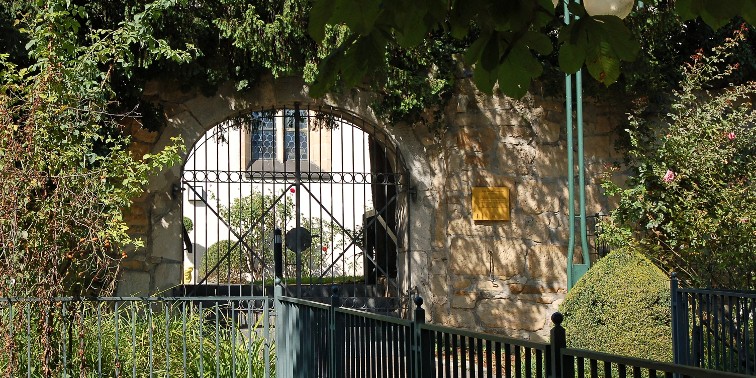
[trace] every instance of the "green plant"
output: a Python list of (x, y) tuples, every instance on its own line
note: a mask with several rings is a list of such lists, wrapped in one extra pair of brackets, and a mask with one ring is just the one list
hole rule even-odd
[[(279, 228), (283, 230), (292, 227), (294, 216), (294, 206), (292, 198), (284, 194), (280, 198), (272, 194), (253, 192), (248, 196), (234, 199), (229, 207), (219, 205), (219, 212), (237, 235), (245, 235), (243, 242), (224, 240), (219, 241), (210, 246), (202, 258), (199, 269), (203, 277), (207, 275), (210, 282), (234, 283), (245, 283), (262, 278), (264, 273), (271, 275), (273, 268), (273, 230)], [(344, 244), (339, 236), (341, 228), (337, 224), (323, 220), (317, 217), (301, 217), (302, 227), (311, 233), (312, 239), (310, 247), (302, 251), (302, 276), (317, 276), (324, 272), (330, 262), (326, 261), (327, 251)], [(289, 276), (294, 274), (295, 253), (284, 246), (284, 275)]]
[(620, 197), (619, 206), (604, 225), (604, 239), (615, 245), (626, 245), (637, 236), (644, 252), (668, 271), (677, 271), (690, 285), (740, 289), (755, 289), (756, 260), (752, 259), (756, 244), (756, 163), (756, 117), (751, 101), (756, 92), (756, 81), (714, 90), (710, 86), (725, 80), (739, 68), (738, 63), (728, 64), (721, 68), (721, 64), (731, 57), (731, 51), (746, 40), (745, 27), (710, 54), (697, 53), (685, 68), (680, 90), (675, 92), (666, 116), (641, 116), (636, 114), (630, 118), (628, 165), (631, 175), (624, 188), (606, 180), (604, 186), (608, 194)]
[(559, 310), (566, 316), (563, 324), (567, 333), (568, 347), (597, 351), (627, 356), (664, 361), (671, 361), (672, 354), (671, 343), (671, 321), (669, 285), (667, 276), (649, 260), (634, 250), (634, 246), (614, 250), (596, 263), (577, 283), (567, 295)]
[[(200, 309), (200, 302), (52, 302), (43, 304), (48, 307), (40, 313), (26, 301), (25, 306), (17, 305), (14, 315), (16, 322), (0, 322), (1, 329), (5, 332), (6, 345), (11, 347), (0, 358), (0, 370), (11, 376), (24, 376), (41, 377), (45, 375), (87, 377), (146, 376), (173, 376), (183, 372), (192, 377), (206, 376), (231, 377), (263, 377), (265, 369), (265, 345), (270, 342), (256, 331), (262, 318), (240, 328), (239, 320), (251, 314), (244, 310), (232, 313), (225, 303), (206, 305)], [(44, 362), (38, 357), (44, 353), (43, 331), (39, 327), (41, 316), (51, 316), (55, 327), (59, 328), (55, 342), (56, 347)], [(0, 319), (6, 320), (10, 318), (9, 308), (0, 310)], [(275, 354), (273, 346), (269, 345), (271, 366), (274, 366)], [(11, 323), (16, 325), (11, 338), (7, 337)]]
[(191, 218), (184, 216), (183, 219), (183, 225), (186, 232), (191, 232), (193, 229), (193, 222), (191, 219)]

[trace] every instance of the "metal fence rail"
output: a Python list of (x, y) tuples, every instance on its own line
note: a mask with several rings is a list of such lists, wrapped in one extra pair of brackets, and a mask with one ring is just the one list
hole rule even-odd
[(598, 377), (672, 377), (731, 378), (748, 376), (740, 374), (568, 348), (566, 331), (562, 326), (563, 316), (559, 313), (554, 313), (550, 344), (533, 342), (427, 324), (421, 298), (415, 298), (414, 320), (410, 321), (355, 310), (339, 308), (338, 292), (334, 291), (332, 304), (328, 305), (277, 295), (278, 365), (276, 371), (278, 378), (302, 377), (307, 378), (375, 377), (386, 378), (440, 378), (547, 377), (551, 378)]
[(721, 291), (679, 287), (678, 279), (673, 275), (671, 283), (673, 330), (673, 345), (675, 362), (687, 365), (712, 369), (756, 375), (756, 348), (754, 344), (756, 337), (756, 328), (753, 323), (756, 318), (756, 292)]
[(25, 298), (0, 298), (0, 335), (5, 353), (0, 354), (0, 371), (4, 376), (19, 377), (271, 377), (274, 354), (269, 320), (272, 301), (264, 297), (208, 298), (163, 297), (141, 298), (109, 297), (105, 298), (61, 298), (47, 299)]
[(548, 369), (549, 344), (540, 343), (494, 335), (471, 332), (463, 330), (427, 324), (420, 325), (422, 337), (430, 342), (431, 362), (428, 367), (431, 371), (431, 376), (438, 377), (536, 377), (541, 378), (549, 375)]
[[(383, 316), (345, 308), (334, 308), (335, 341), (339, 344), (334, 344), (334, 353), (336, 369), (344, 370), (345, 377), (410, 377), (412, 373), (412, 361), (410, 353), (413, 344), (411, 340), (413, 336), (412, 321)], [(343, 354), (338, 352), (343, 349)]]
[(688, 377), (707, 378), (741, 378), (746, 376), (734, 373), (718, 372), (707, 369), (677, 365), (668, 363), (624, 357), (597, 352), (567, 348), (562, 350), (562, 355), (565, 359), (564, 367), (571, 367), (563, 373), (563, 377), (617, 377), (621, 378), (630, 377), (677, 377), (684, 378)]

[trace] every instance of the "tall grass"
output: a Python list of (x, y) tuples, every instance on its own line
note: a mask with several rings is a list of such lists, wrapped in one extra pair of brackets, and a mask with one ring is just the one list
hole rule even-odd
[(253, 309), (240, 302), (164, 301), (135, 301), (86, 301), (0, 302), (0, 331), (6, 353), (0, 354), (0, 375), (7, 377), (248, 377), (264, 377), (266, 366), (272, 366), (274, 358), (272, 339), (261, 326), (264, 319), (262, 308)]

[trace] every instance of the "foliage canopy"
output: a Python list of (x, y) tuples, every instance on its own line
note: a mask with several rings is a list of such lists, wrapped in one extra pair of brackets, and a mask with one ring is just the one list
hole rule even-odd
[(604, 185), (609, 194), (618, 195), (621, 202), (606, 226), (605, 238), (616, 245), (627, 245), (635, 236), (639, 236), (642, 250), (669, 271), (676, 271), (693, 285), (737, 289), (754, 289), (756, 266), (753, 256), (756, 244), (756, 163), (756, 113), (752, 102), (756, 95), (756, 81), (712, 90), (712, 85), (738, 72), (738, 63), (722, 65), (737, 46), (747, 40), (743, 31), (739, 31), (711, 54), (698, 53), (686, 68), (680, 91), (675, 92), (666, 117), (635, 115), (630, 119), (628, 165), (631, 171), (626, 189), (607, 181)]
[(122, 212), (141, 191), (151, 171), (177, 162), (177, 147), (173, 146), (158, 154), (135, 157), (127, 149), (129, 141), (118, 122), (126, 115), (110, 113), (109, 105), (116, 97), (112, 89), (110, 72), (117, 66), (126, 71), (140, 63), (130, 50), (134, 41), (140, 41), (155, 59), (187, 60), (190, 55), (169, 48), (151, 35), (144, 21), (157, 17), (168, 4), (165, 0), (151, 3), (116, 29), (82, 29), (79, 20), (87, 14), (85, 7), (73, 7), (65, 1), (48, 1), (21, 18), (19, 31), (27, 37), (28, 65), (18, 66), (8, 54), (0, 54), (0, 212), (0, 294), (20, 296), (90, 295), (111, 288), (117, 261), (125, 255), (124, 246), (140, 244), (127, 234)]
[[(579, 18), (566, 25), (557, 18), (562, 10), (549, 0), (520, 0), (503, 3), (495, 0), (455, 1), (434, 0), (413, 2), (371, 0), (356, 2), (349, 0), (315, 0), (310, 18), (309, 33), (316, 41), (324, 40), (328, 25), (346, 25), (353, 33), (335, 48), (320, 64), (318, 77), (310, 93), (318, 96), (328, 92), (339, 78), (349, 86), (356, 85), (382, 65), (387, 46), (396, 44), (404, 48), (411, 48), (419, 45), (435, 31), (442, 30), (459, 39), (471, 40), (465, 51), (465, 63), (474, 67), (473, 78), (478, 89), (491, 94), (496, 82), (501, 92), (513, 97), (520, 97), (525, 94), (532, 79), (539, 77), (543, 73), (542, 57), (549, 55), (553, 48), (550, 37), (554, 32), (558, 37), (558, 62), (560, 69), (566, 73), (573, 73), (585, 66), (590, 74), (600, 82), (608, 85), (619, 79), (621, 62), (633, 61), (641, 47), (632, 33), (617, 16), (590, 16), (579, 2), (569, 3), (569, 11)], [(733, 17), (740, 15), (749, 23), (756, 23), (756, 4), (751, 1), (684, 0), (675, 2), (675, 11), (685, 20), (700, 17), (715, 29), (724, 26)]]

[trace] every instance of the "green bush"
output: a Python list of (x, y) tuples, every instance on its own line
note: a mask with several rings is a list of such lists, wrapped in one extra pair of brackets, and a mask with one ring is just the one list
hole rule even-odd
[[(255, 331), (260, 324), (238, 327), (226, 308), (208, 305), (200, 311), (197, 303), (122, 302), (115, 310), (112, 303), (85, 302), (81, 303), (56, 303), (43, 309), (34, 303), (26, 302), (10, 308), (0, 308), (0, 334), (6, 335), (4, 340), (8, 352), (0, 354), (0, 377), (5, 372), (14, 377), (87, 377), (148, 376), (180, 376), (185, 372), (188, 377), (242, 377), (263, 378), (265, 370), (264, 346), (271, 341)], [(271, 367), (275, 364), (275, 346), (269, 343)], [(48, 333), (39, 327), (45, 318), (51, 321)], [(235, 317), (248, 315), (242, 309)]]
[(559, 310), (565, 315), (564, 325), (567, 335), (568, 347), (590, 350), (660, 361), (671, 361), (672, 356), (670, 324), (671, 320), (669, 282), (667, 276), (649, 260), (631, 248), (626, 247), (612, 252), (600, 260), (582, 277), (568, 294)]

